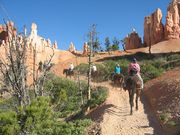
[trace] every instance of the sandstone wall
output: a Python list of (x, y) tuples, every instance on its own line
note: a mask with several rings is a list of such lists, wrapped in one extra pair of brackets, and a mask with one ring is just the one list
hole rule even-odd
[(171, 39), (176, 39), (180, 38), (180, 19), (179, 21), (180, 17), (180, 3), (175, 0), (168, 6), (166, 19), (165, 30), (165, 38), (166, 40)]
[(154, 13), (149, 16), (145, 17), (144, 22), (144, 45), (146, 46), (153, 45), (164, 40), (175, 39), (179, 39), (180, 37), (180, 1), (178, 0), (172, 0), (170, 4), (168, 5), (166, 19), (165, 25), (163, 27), (162, 20), (162, 13), (160, 9), (157, 9)]
[(162, 23), (162, 11), (158, 8), (154, 13), (149, 16), (145, 17), (144, 22), (144, 45), (147, 46), (152, 45), (164, 40), (164, 27)]

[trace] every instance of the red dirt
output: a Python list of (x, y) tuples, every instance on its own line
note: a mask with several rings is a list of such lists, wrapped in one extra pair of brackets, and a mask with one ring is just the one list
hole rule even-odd
[(171, 126), (167, 124), (163, 121), (160, 121), (167, 135), (172, 134), (176, 134), (179, 132), (180, 134), (180, 68), (178, 68), (171, 71), (169, 71), (161, 76), (146, 83), (145, 88), (145, 96), (147, 97), (152, 108), (157, 117), (159, 117), (166, 113), (167, 114), (169, 114), (169, 120), (176, 122), (176, 126)]

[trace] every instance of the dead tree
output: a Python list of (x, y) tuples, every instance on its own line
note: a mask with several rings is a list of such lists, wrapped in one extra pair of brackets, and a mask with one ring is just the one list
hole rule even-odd
[(26, 54), (27, 44), (26, 37), (23, 35), (18, 35), (18, 36), (13, 34), (11, 29), (6, 25), (8, 36), (6, 44), (3, 49), (5, 50), (5, 56), (4, 58), (1, 54), (0, 63), (0, 70), (3, 76), (3, 78), (6, 78), (9, 83), (9, 89), (11, 89), (11, 92), (13, 96), (17, 98), (18, 102), (19, 105), (23, 107), (24, 106), (28, 105), (30, 102), (29, 92), (27, 88), (27, 73), (26, 58), (27, 58)]
[(52, 51), (52, 56), (51, 54), (49, 60), (47, 60), (43, 62), (40, 61), (38, 65), (38, 66), (37, 70), (35, 66), (36, 64), (36, 44), (33, 52), (34, 53), (33, 56), (34, 57), (33, 60), (34, 61), (33, 64), (33, 83), (35, 95), (36, 97), (39, 96), (43, 96), (44, 94), (44, 83), (47, 77), (47, 75), (53, 65), (52, 60), (52, 59), (54, 55), (54, 49), (52, 48), (51, 47)]
[[(90, 29), (89, 34), (88, 32), (89, 43), (88, 41), (89, 45), (88, 43), (89, 47), (89, 51), (88, 58), (89, 56), (88, 64), (89, 62), (88, 71), (88, 91), (87, 98), (89, 102), (91, 99), (91, 73), (92, 59), (92, 47), (95, 42), (97, 33), (96, 32), (96, 26), (97, 25), (93, 24)], [(87, 110), (88, 112), (90, 109), (90, 107), (88, 107)]]

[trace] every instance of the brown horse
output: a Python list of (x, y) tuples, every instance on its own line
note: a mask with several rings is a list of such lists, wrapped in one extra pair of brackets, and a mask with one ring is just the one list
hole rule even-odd
[(71, 79), (72, 76), (74, 76), (74, 70), (71, 71), (70, 69), (64, 69), (63, 72), (63, 74), (65, 74), (67, 79), (68, 75)]
[(138, 100), (140, 96), (142, 89), (141, 88), (141, 84), (139, 82), (135, 81), (134, 76), (129, 76), (126, 81), (126, 87), (123, 89), (128, 90), (129, 96), (130, 110), (130, 115), (134, 114), (133, 113), (134, 100), (134, 96), (136, 93), (136, 110), (138, 110)]
[(92, 81), (97, 81), (98, 83), (98, 75), (99, 75), (98, 71), (93, 71), (92, 69), (91, 73)]
[(119, 86), (121, 89), (123, 87), (124, 79), (124, 78), (123, 74), (115, 74), (113, 77), (113, 84)]

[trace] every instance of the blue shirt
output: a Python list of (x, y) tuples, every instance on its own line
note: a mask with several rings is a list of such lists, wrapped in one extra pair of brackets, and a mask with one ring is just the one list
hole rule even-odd
[(120, 74), (121, 72), (121, 68), (118, 66), (116, 66), (114, 70), (114, 71), (116, 74)]

